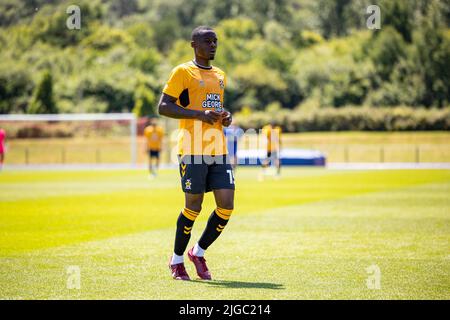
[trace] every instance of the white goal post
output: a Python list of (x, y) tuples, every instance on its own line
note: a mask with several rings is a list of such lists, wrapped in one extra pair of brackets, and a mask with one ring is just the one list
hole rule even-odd
[(28, 121), (100, 121), (115, 121), (122, 120), (129, 121), (130, 143), (130, 157), (132, 166), (136, 166), (137, 162), (137, 119), (135, 113), (81, 113), (79, 114), (0, 114), (0, 121), (9, 121), (13, 122)]

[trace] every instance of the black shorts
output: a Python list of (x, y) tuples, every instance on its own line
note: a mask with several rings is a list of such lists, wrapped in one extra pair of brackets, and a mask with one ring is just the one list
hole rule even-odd
[(220, 156), (196, 156), (186, 155), (179, 158), (179, 168), (181, 179), (181, 184), (183, 192), (195, 194), (199, 194), (219, 189), (235, 189), (234, 174), (228, 158), (226, 155)]
[(160, 151), (158, 150), (150, 150), (149, 153), (149, 157), (151, 158), (155, 158), (153, 157), (159, 158), (159, 155)]

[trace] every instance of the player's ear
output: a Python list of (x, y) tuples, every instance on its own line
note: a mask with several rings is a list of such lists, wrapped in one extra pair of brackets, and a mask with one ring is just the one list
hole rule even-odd
[(195, 49), (195, 42), (193, 41), (191, 41), (191, 47)]

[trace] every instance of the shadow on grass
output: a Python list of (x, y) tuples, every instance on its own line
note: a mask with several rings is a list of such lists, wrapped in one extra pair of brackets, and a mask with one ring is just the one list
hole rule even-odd
[(264, 289), (279, 290), (284, 289), (283, 285), (275, 283), (255, 282), (232, 281), (222, 280), (213, 280), (209, 281), (199, 280), (191, 280), (191, 282), (200, 283), (207, 285), (218, 287), (227, 288), (255, 288)]

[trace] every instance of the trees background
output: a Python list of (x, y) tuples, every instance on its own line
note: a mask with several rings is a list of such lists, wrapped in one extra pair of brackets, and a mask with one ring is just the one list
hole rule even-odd
[[(259, 111), (274, 113), (281, 109), (310, 109), (354, 107), (392, 107), (401, 105), (417, 108), (447, 108), (450, 100), (450, 28), (450, 2), (437, 0), (230, 0), (226, 1), (200, 0), (145, 1), (141, 0), (78, 0), (81, 11), (81, 30), (69, 30), (66, 25), (68, 1), (18, 0), (0, 0), (0, 113), (35, 112), (112, 112), (133, 111), (140, 115), (152, 114), (163, 86), (172, 67), (193, 58), (189, 40), (191, 30), (198, 25), (214, 26), (219, 38), (219, 48), (215, 64), (228, 73), (227, 108), (244, 115)], [(381, 30), (367, 30), (366, 25), (368, 4), (378, 4), (381, 8)]]

